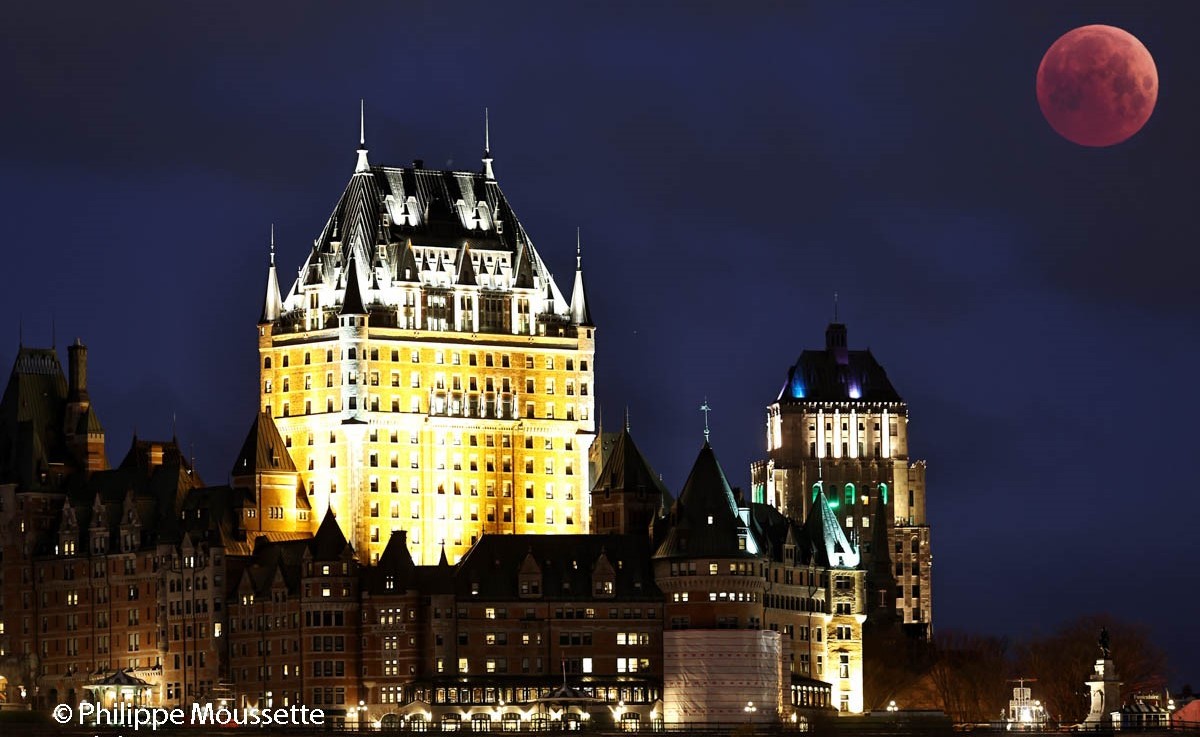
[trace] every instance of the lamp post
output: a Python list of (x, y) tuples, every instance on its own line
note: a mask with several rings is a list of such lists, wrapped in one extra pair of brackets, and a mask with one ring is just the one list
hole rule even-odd
[(753, 701), (748, 701), (746, 705), (743, 710), (747, 715), (747, 722), (750, 723), (753, 721), (753, 716), (757, 709)]
[(367, 708), (364, 700), (359, 700), (357, 708), (357, 723), (359, 731), (363, 730), (365, 726), (366, 712)]

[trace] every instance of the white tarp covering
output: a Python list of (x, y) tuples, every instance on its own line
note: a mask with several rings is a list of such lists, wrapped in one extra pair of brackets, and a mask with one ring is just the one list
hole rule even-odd
[(700, 723), (775, 722), (778, 718), (782, 681), (781, 641), (779, 633), (765, 630), (674, 630), (664, 633), (664, 717), (667, 724)]

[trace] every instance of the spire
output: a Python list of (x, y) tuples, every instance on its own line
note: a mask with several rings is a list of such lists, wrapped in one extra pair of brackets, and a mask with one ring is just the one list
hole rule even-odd
[(357, 151), (358, 157), (355, 170), (356, 173), (363, 173), (369, 171), (369, 165), (367, 157), (368, 150), (365, 143), (365, 100), (360, 99), (360, 141)]
[(346, 270), (346, 285), (340, 315), (365, 315), (366, 313), (361, 295), (361, 287), (359, 283), (356, 266), (356, 260), (352, 250)]
[(486, 179), (494, 182), (495, 178), (493, 167), (493, 159), (490, 152), (490, 128), (488, 107), (485, 107), (485, 147), (482, 159), (483, 167), (483, 173)]
[(278, 319), (282, 312), (282, 303), (275, 263), (275, 244), (274, 227), (272, 223), (270, 239), (270, 256), (267, 285), (263, 312), (259, 324), (271, 323)]
[(700, 407), (700, 411), (704, 412), (705, 420), (704, 434), (706, 446), (708, 444), (710, 436), (709, 415), (711, 408), (707, 402), (706, 396), (704, 402)]
[(570, 310), (573, 322), (577, 325), (592, 325), (589, 308), (588, 308), (581, 267), (581, 248), (580, 231), (577, 226), (577, 265), (571, 301)]
[(853, 568), (858, 566), (860, 557), (858, 547), (853, 545), (842, 530), (826, 496), (823, 487), (819, 487), (817, 495), (804, 523), (803, 528), (815, 553), (818, 564), (826, 567)]
[(624, 428), (626, 432), (630, 432), (630, 413), (628, 405), (626, 405), (624, 413)]

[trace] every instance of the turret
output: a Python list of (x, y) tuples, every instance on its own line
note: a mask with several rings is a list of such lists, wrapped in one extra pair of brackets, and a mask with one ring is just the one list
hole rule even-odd
[(86, 405), (90, 405), (90, 400), (87, 388), (87, 347), (77, 338), (73, 344), (68, 347), (69, 370), (68, 385), (68, 402), (75, 402)]
[(276, 321), (282, 313), (282, 302), (275, 264), (275, 248), (274, 225), (271, 226), (270, 254), (266, 292), (263, 312), (259, 322), (263, 325)]
[(483, 170), (484, 177), (490, 181), (495, 181), (495, 177), (493, 167), (493, 159), (490, 152), (490, 128), (488, 116), (488, 109), (485, 107), (485, 146), (482, 158)]
[(89, 472), (107, 469), (105, 450), (105, 435), (90, 401), (88, 390), (87, 359), (87, 348), (78, 338), (68, 348), (68, 381), (67, 402), (64, 413), (64, 435), (70, 449), (83, 468)]
[(365, 144), (365, 101), (360, 100), (360, 140), (357, 152), (357, 159), (355, 171), (356, 174), (365, 173), (369, 173), (369, 163), (367, 157), (368, 150)]
[(581, 266), (581, 249), (579, 232), (577, 228), (577, 263), (570, 307), (572, 322), (577, 325), (591, 326), (592, 323), (586, 297)]

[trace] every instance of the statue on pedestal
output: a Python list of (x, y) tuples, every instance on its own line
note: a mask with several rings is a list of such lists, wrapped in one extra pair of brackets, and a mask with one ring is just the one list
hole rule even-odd
[(1106, 627), (1102, 627), (1098, 640), (1098, 644), (1102, 654), (1103, 659), (1107, 660), (1111, 658), (1110, 643), (1110, 638)]

